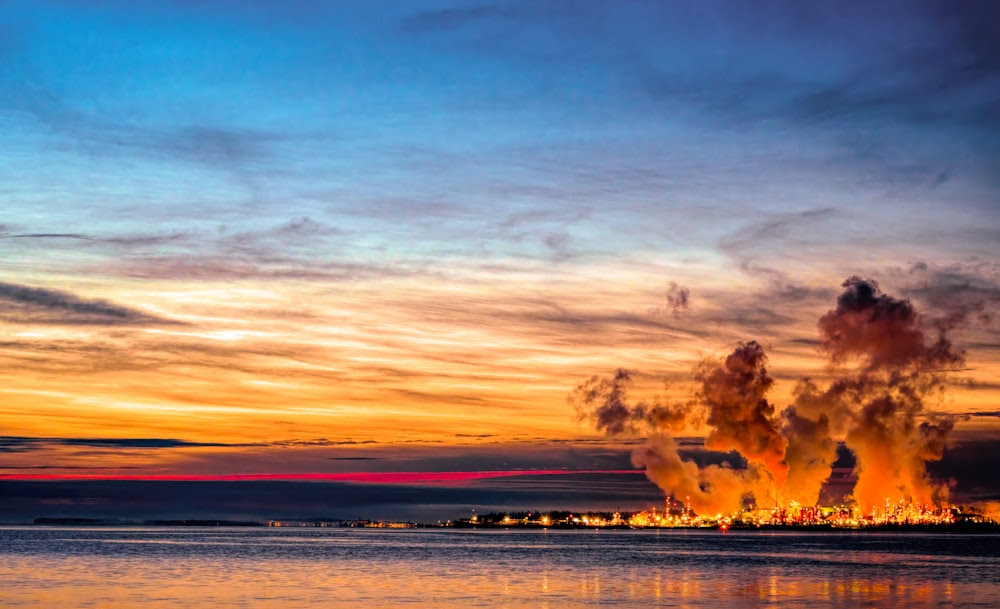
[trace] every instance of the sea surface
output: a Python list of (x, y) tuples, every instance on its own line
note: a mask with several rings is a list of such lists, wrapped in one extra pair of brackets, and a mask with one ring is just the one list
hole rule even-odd
[(708, 531), (371, 529), (311, 528), (84, 528), (0, 527), (0, 606), (7, 607), (320, 607), (463, 607), (780, 607), (784, 609), (823, 607), (1000, 607), (1000, 536), (950, 534)]

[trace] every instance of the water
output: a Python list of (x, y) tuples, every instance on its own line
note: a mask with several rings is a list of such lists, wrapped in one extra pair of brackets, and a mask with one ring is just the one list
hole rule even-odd
[(854, 533), (850, 534), (763, 532), (672, 531), (440, 530), (205, 528), (68, 528), (0, 527), (0, 607), (143, 607), (306, 607), (311, 606), (380, 607), (780, 607), (784, 609), (820, 607), (1000, 607), (1000, 536)]

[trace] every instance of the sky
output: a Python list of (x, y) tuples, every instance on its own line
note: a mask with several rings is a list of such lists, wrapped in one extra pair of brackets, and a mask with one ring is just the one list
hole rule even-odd
[[(962, 357), (913, 420), (950, 415), (954, 423), (941, 468), (973, 472), (1000, 452), (1000, 13), (992, 2), (785, 3), (781, 2), (375, 2), (8, 1), (0, 3), (0, 478), (0, 518), (71, 513), (101, 493), (75, 477), (222, 476), (240, 474), (509, 471), (504, 483), (533, 488), (523, 501), (556, 507), (583, 500), (567, 494), (567, 480), (579, 480), (588, 500), (628, 479), (640, 504), (664, 495), (639, 474), (515, 475), (536, 470), (631, 470), (641, 428), (608, 437), (572, 400), (574, 389), (589, 379), (630, 371), (632, 395), (678, 401), (697, 399), (699, 362), (721, 359), (744, 340), (763, 345), (776, 414), (795, 399), (799, 380), (838, 378), (817, 321), (834, 310), (850, 276), (875, 281), (882, 294), (911, 303), (928, 338), (944, 334)], [(490, 480), (449, 481), (447, 501), (466, 509)], [(443, 488), (411, 481), (386, 485), (426, 507)], [(971, 499), (1000, 499), (1000, 487), (967, 485), (958, 476), (952, 490)], [(696, 453), (708, 431), (693, 424), (677, 432)]]

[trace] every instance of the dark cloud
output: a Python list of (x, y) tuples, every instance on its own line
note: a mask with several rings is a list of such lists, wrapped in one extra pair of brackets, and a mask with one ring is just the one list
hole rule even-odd
[(903, 289), (908, 296), (921, 302), (929, 309), (935, 322), (950, 328), (967, 325), (984, 330), (992, 323), (1000, 309), (1000, 276), (992, 264), (954, 264), (946, 266), (929, 265), (925, 262), (916, 262), (907, 271)]
[(797, 337), (789, 339), (788, 338), (788, 342), (803, 345), (814, 347), (818, 347), (823, 343), (818, 339), (814, 338), (802, 337)]
[(0, 282), (0, 319), (11, 322), (24, 323), (39, 323), (77, 325), (146, 325), (179, 323), (99, 299), (86, 299), (66, 291)]
[(667, 305), (670, 311), (675, 315), (687, 310), (689, 306), (690, 291), (688, 287), (681, 286), (675, 282), (671, 281), (666, 294)]
[(99, 247), (103, 245), (122, 246), (130, 248), (137, 247), (166, 245), (192, 239), (195, 235), (185, 232), (176, 232), (164, 234), (130, 234), (103, 236), (94, 234), (70, 233), (50, 233), (46, 232), (26, 233), (12, 232), (15, 227), (5, 226), (0, 226), (0, 239), (35, 240), (73, 240), (91, 242), (92, 247)]
[(42, 437), (0, 436), (0, 452), (26, 452), (54, 446), (113, 448), (132, 449), (130, 448), (149, 449), (195, 447), (247, 446), (242, 444), (234, 444), (197, 442), (174, 439), (150, 438), (74, 438)]

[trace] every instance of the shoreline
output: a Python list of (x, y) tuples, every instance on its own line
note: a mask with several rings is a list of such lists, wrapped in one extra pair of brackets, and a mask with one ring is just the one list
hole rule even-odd
[(462, 520), (448, 523), (428, 523), (330, 519), (249, 521), (218, 519), (175, 519), (129, 520), (86, 518), (46, 518), (35, 518), (32, 523), (8, 523), (0, 525), (5, 527), (114, 528), (142, 527), (147, 528), (277, 528), (300, 529), (314, 528), (410, 529), (503, 530), (547, 531), (618, 530), (641, 531), (646, 530), (667, 531), (741, 532), (850, 533), (961, 533), (1000, 534), (1000, 524), (989, 522), (965, 522), (946, 524), (884, 524), (853, 527), (845, 527), (821, 524), (789, 525), (775, 524), (714, 526), (636, 526), (625, 524), (599, 526), (569, 523), (555, 523), (547, 525), (528, 523), (470, 523)]

